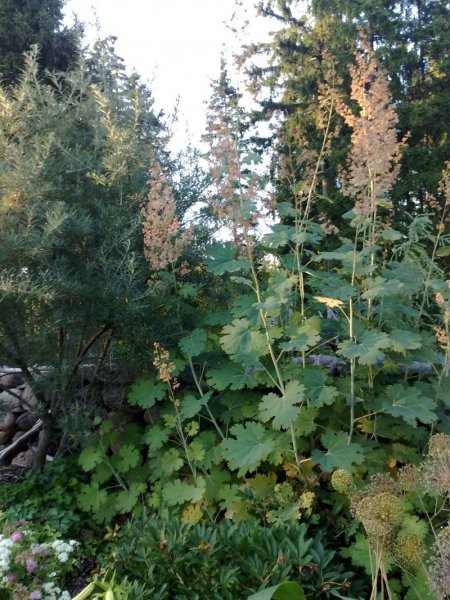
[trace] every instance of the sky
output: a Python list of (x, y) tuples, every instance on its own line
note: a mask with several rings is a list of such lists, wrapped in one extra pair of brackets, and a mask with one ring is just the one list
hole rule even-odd
[[(93, 24), (98, 21), (101, 37), (112, 35), (117, 36), (116, 51), (124, 60), (129, 70), (134, 69), (149, 82), (155, 98), (156, 108), (171, 113), (179, 98), (180, 119), (175, 132), (175, 144), (183, 145), (189, 140), (197, 144), (204, 130), (206, 109), (205, 104), (210, 95), (210, 81), (218, 77), (221, 52), (231, 55), (231, 49), (237, 50), (240, 45), (236, 35), (225, 25), (232, 23), (236, 9), (234, 0), (67, 0), (65, 11), (67, 24), (74, 22), (72, 15), (76, 13), (80, 21)], [(262, 35), (267, 25), (252, 18), (250, 35)], [(97, 36), (96, 27), (86, 27), (87, 40), (92, 42)], [(253, 0), (244, 0), (244, 4), (251, 8)], [(241, 23), (243, 15), (239, 12)]]

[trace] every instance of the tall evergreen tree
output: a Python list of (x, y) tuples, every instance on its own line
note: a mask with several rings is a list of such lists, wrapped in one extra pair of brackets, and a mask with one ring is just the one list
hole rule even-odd
[(75, 63), (77, 57), (78, 43), (77, 29), (64, 27), (62, 23), (65, 0), (3, 0), (0, 4), (0, 81), (4, 84), (15, 84), (24, 66), (24, 53), (30, 50), (31, 46), (37, 44), (40, 50), (39, 59), (40, 71), (48, 70), (66, 70)]
[[(351, 107), (347, 65), (352, 62), (359, 29), (364, 30), (389, 79), (391, 93), (399, 115), (398, 139), (410, 134), (403, 151), (404, 157), (398, 182), (389, 195), (395, 204), (397, 218), (402, 218), (405, 209), (410, 212), (426, 209), (427, 197), (436, 193), (444, 164), (450, 155), (450, 126), (446, 117), (450, 109), (450, 103), (447, 91), (450, 87), (450, 40), (447, 33), (450, 22), (450, 5), (445, 0), (410, 0), (403, 2), (395, 0), (311, 0), (305, 13), (304, 4), (296, 0), (265, 0), (258, 2), (259, 13), (278, 22), (278, 30), (267, 45), (256, 44), (247, 48), (246, 55), (250, 60), (249, 73), (254, 91), (267, 90), (266, 96), (260, 103), (261, 111), (255, 118), (266, 119), (277, 109), (283, 116), (282, 125), (277, 135), (281, 156), (295, 161), (305, 140), (317, 152), (320, 146), (322, 134), (316, 120), (316, 110), (324, 84), (336, 88)], [(345, 211), (339, 185), (338, 168), (345, 159), (350, 138), (346, 125), (335, 118), (334, 124), (340, 126), (339, 135), (330, 141), (330, 150), (324, 162), (321, 177), (322, 191), (339, 203), (327, 207), (327, 212), (335, 219)], [(278, 190), (283, 197), (294, 192), (279, 168)], [(269, 63), (263, 67), (252, 59), (263, 52), (269, 56)], [(293, 164), (298, 177), (293, 186), (300, 185), (302, 169)]]

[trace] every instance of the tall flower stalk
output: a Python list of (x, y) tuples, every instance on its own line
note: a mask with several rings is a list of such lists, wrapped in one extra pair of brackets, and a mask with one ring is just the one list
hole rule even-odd
[(186, 244), (191, 236), (189, 231), (181, 231), (179, 219), (176, 215), (176, 203), (173, 192), (168, 176), (164, 171), (159, 161), (155, 158), (150, 169), (149, 184), (149, 191), (146, 199), (141, 209), (144, 244), (144, 254), (151, 269), (155, 271), (165, 269), (176, 262), (181, 255)]
[(346, 170), (343, 174), (342, 183), (342, 192), (355, 199), (354, 214), (366, 219), (365, 226), (368, 230), (366, 241), (371, 247), (375, 244), (379, 230), (378, 215), (378, 205), (387, 201), (389, 192), (398, 177), (400, 153), (403, 144), (397, 140), (397, 131), (398, 117), (389, 90), (388, 81), (374, 52), (364, 35), (360, 32), (360, 46), (355, 58), (355, 64), (348, 67), (352, 78), (351, 99), (359, 106), (357, 115), (341, 102), (339, 109), (347, 125), (352, 128), (351, 147)]
[[(352, 80), (351, 89), (351, 99), (356, 103), (358, 110), (356, 114), (340, 100), (336, 109), (352, 129), (351, 148), (346, 167), (341, 173), (342, 190), (344, 194), (354, 199), (355, 231), (351, 279), (351, 285), (355, 288), (357, 275), (357, 257), (361, 245), (363, 251), (368, 249), (370, 258), (368, 268), (369, 279), (374, 275), (376, 254), (375, 249), (378, 238), (384, 228), (379, 219), (378, 209), (380, 205), (389, 206), (388, 195), (398, 176), (402, 142), (397, 141), (397, 128), (398, 118), (391, 98), (387, 79), (375, 54), (363, 33), (360, 31), (359, 46), (355, 58), (355, 64), (348, 66)], [(350, 358), (350, 418), (349, 443), (351, 442), (355, 423), (355, 378), (356, 362), (355, 358)], [(354, 320), (355, 307), (353, 297), (349, 297), (349, 337), (352, 342), (356, 342)], [(372, 301), (370, 296), (367, 300), (367, 320), (371, 319)], [(369, 369), (369, 387), (372, 387), (372, 377)]]

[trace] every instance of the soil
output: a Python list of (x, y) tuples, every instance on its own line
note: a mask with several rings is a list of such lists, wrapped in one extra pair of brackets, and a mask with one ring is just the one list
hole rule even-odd
[(71, 597), (75, 596), (91, 582), (92, 578), (92, 573), (97, 565), (90, 557), (83, 556), (77, 566), (77, 570), (66, 578), (65, 585), (65, 589), (70, 593)]

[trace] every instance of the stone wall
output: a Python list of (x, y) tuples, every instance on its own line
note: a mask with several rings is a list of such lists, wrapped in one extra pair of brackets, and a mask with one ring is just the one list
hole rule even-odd
[[(0, 366), (0, 457), (7, 448), (17, 449), (17, 453), (12, 452), (6, 462), (19, 466), (31, 466), (35, 452), (39, 428), (35, 426), (39, 423), (38, 404), (35, 396), (29, 384), (25, 382), (19, 370)], [(25, 446), (17, 442), (23, 437), (27, 442)], [(29, 435), (32, 431), (36, 435)]]

